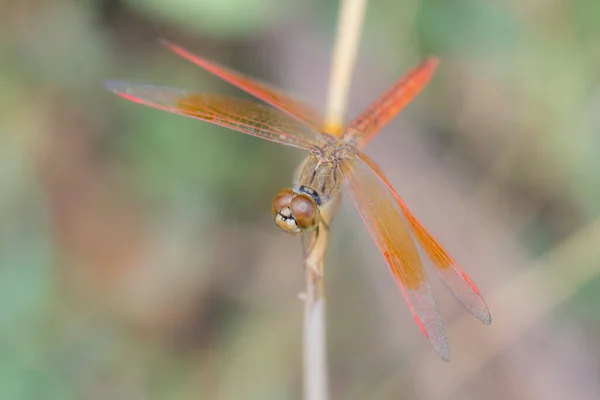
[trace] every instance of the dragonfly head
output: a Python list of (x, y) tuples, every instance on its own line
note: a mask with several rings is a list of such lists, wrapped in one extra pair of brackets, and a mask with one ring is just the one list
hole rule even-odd
[(320, 211), (315, 201), (310, 195), (303, 193), (295, 193), (291, 188), (287, 188), (280, 191), (272, 200), (272, 213), (274, 217), (276, 225), (284, 231), (295, 235), (300, 234), (304, 231), (316, 228), (320, 221)]

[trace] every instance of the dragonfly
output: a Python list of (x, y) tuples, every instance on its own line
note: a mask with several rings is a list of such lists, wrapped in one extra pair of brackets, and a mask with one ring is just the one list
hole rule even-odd
[(122, 98), (161, 110), (214, 124), (283, 145), (302, 149), (308, 153), (295, 172), (292, 186), (277, 193), (272, 201), (272, 212), (275, 224), (288, 234), (299, 235), (324, 227), (326, 223), (321, 216), (321, 208), (338, 197), (344, 186), (390, 270), (411, 313), (421, 331), (443, 360), (450, 361), (450, 351), (445, 329), (424, 268), (424, 257), (428, 258), (437, 274), (461, 304), (472, 314), (486, 325), (491, 323), (491, 314), (477, 287), (430, 233), (413, 214), (375, 162), (363, 152), (364, 147), (409, 103), (422, 91), (432, 78), (439, 61), (436, 57), (430, 57), (404, 75), (350, 123), (338, 129), (330, 129), (317, 111), (273, 86), (206, 59), (166, 40), (161, 40), (162, 44), (176, 54), (255, 97), (259, 102), (218, 94), (204, 93), (169, 87), (115, 80), (105, 81), (105, 87)]

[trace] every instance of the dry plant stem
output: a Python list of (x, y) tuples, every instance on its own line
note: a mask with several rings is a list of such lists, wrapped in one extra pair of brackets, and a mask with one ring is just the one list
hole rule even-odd
[(304, 399), (309, 400), (326, 400), (328, 391), (326, 352), (325, 305), (323, 271), (323, 260), (328, 246), (330, 235), (329, 225), (336, 211), (342, 197), (338, 197), (322, 209), (321, 215), (323, 220), (318, 230), (313, 231), (306, 246), (305, 264), (306, 282), (304, 297), (305, 304), (304, 313), (304, 328), (303, 337), (304, 347), (303, 351), (304, 383)]
[(335, 44), (330, 73), (330, 83), (326, 108), (326, 131), (333, 133), (339, 133), (340, 128), (343, 124), (351, 78), (354, 67), (366, 9), (367, 0), (342, 0), (338, 23), (338, 27)]
[[(328, 387), (326, 353), (325, 307), (323, 261), (329, 242), (330, 233), (329, 227), (342, 198), (339, 196), (321, 209), (322, 224), (318, 229), (312, 232), (305, 250), (305, 270), (306, 276), (303, 347), (304, 400), (326, 400), (328, 396)], [(348, 92), (364, 18), (367, 0), (342, 0), (332, 62), (328, 99), (326, 113), (326, 131), (337, 135), (341, 133), (347, 101)]]

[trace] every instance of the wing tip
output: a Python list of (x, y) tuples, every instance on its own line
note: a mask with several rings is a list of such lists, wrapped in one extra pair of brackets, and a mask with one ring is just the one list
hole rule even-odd
[(450, 348), (448, 339), (438, 311), (434, 300), (433, 303), (433, 309), (435, 317), (433, 321), (433, 325), (421, 319), (423, 317), (418, 314), (410, 303), (408, 298), (405, 294), (403, 287), (402, 289), (403, 297), (404, 297), (413, 316), (424, 337), (428, 339), (433, 346), (436, 352), (444, 361), (449, 362), (450, 360)]
[(492, 321), (492, 317), (490, 312), (488, 308), (485, 306), (475, 315), (483, 324), (487, 325), (491, 325)]
[(491, 313), (480, 292), (474, 283), (468, 276), (457, 264), (453, 262), (453, 271), (458, 272), (457, 276), (462, 277), (462, 282), (466, 282), (469, 293), (472, 296), (462, 296), (463, 292), (455, 287), (452, 283), (452, 281), (438, 271), (438, 275), (442, 280), (442, 281), (460, 303), (474, 316), (486, 325), (490, 325), (492, 321)]
[[(492, 321), (492, 317), (488, 307), (481, 295), (477, 290), (476, 293), (475, 303), (469, 302), (457, 295), (457, 293), (453, 290), (451, 290), (454, 295), (458, 300), (468, 311), (485, 325), (490, 325)], [(471, 281), (463, 274), (469, 283)]]
[(449, 346), (445, 349), (440, 350), (436, 349), (436, 350), (443, 361), (450, 363), (451, 357)]
[(429, 339), (435, 350), (442, 360), (449, 362), (451, 357), (451, 353), (449, 343), (447, 338), (444, 333), (442, 336), (438, 336), (434, 338), (430, 337)]
[(440, 58), (436, 56), (431, 55), (431, 56), (426, 57), (426, 59), (422, 62), (416, 70), (419, 72), (427, 74), (429, 77), (433, 76), (433, 75), (437, 69), (440, 63)]
[(106, 79), (103, 83), (104, 88), (112, 92), (119, 94), (119, 93), (123, 93), (125, 88), (125, 82), (121, 80), (111, 79), (107, 80)]
[(163, 38), (159, 38), (159, 43), (168, 49), (172, 52), (185, 59), (189, 61), (206, 69), (214, 66), (209, 61), (174, 43), (168, 40)]
[(436, 330), (428, 330), (427, 328), (417, 315), (413, 315), (422, 333), (428, 340), (434, 348), (435, 351), (444, 361), (449, 362), (450, 360), (450, 348), (448, 340), (444, 329), (442, 325), (438, 326)]
[(159, 38), (158, 41), (159, 44), (168, 48), (171, 50), (173, 50), (179, 47), (172, 42), (165, 38)]
[(486, 325), (490, 325), (492, 321), (491, 313), (490, 313), (489, 309), (481, 297), (482, 296), (477, 296), (476, 303), (466, 301), (465, 299), (459, 297), (453, 292), (453, 293), (457, 299), (463, 306), (471, 314), (479, 320)]
[(435, 68), (439, 65), (440, 61), (440, 58), (437, 56), (432, 55), (432, 56), (427, 57), (426, 62), (428, 64), (432, 67)]

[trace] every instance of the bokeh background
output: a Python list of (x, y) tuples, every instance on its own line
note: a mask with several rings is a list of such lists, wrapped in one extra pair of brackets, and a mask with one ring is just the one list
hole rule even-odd
[[(146, 108), (121, 100), (102, 88), (103, 79), (116, 78), (232, 94), (240, 92), (161, 47), (156, 40), (163, 36), (204, 56), (280, 86), (320, 109), (324, 106), (338, 1), (240, 0), (2, 0), (0, 12), (0, 399), (301, 399), (301, 337), (303, 273), (299, 240), (281, 233), (271, 222), (270, 199), (288, 184), (301, 152), (206, 124)], [(347, 198), (336, 220), (326, 266), (328, 346), (332, 399), (600, 399), (600, 220), (600, 1), (383, 0), (370, 3), (351, 91), (349, 116), (356, 115), (408, 69), (432, 53), (443, 59), (433, 83), (367, 148), (412, 209), (472, 277), (488, 301), (495, 322), (487, 328), (468, 315), (434, 278), (433, 285), (447, 326), (454, 359), (448, 365), (437, 358), (412, 321), (379, 253)]]

